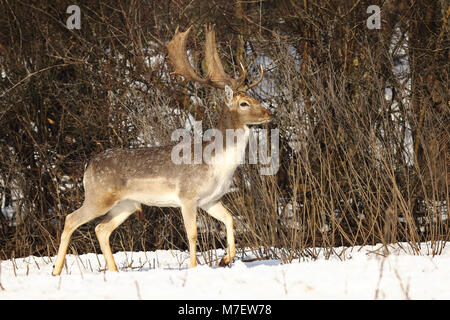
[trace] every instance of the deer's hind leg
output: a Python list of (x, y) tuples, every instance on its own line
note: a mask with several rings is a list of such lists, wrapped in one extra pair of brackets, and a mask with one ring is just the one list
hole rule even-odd
[(64, 262), (71, 236), (76, 229), (80, 226), (88, 222), (93, 219), (105, 214), (114, 204), (114, 202), (106, 202), (86, 201), (86, 199), (81, 207), (72, 213), (66, 216), (65, 220), (64, 229), (61, 238), (57, 256), (53, 269), (52, 275), (56, 276), (60, 274), (62, 270)]
[(111, 209), (104, 218), (102, 222), (95, 227), (95, 231), (104, 257), (105, 258), (107, 270), (112, 271), (118, 271), (112, 253), (110, 246), (109, 240), (111, 233), (127, 219), (130, 215), (136, 211), (141, 209), (140, 203), (130, 200), (125, 200), (120, 202)]

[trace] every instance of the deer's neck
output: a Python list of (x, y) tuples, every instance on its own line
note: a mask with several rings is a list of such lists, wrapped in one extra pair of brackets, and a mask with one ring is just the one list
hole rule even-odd
[[(248, 126), (243, 123), (240, 119), (239, 115), (236, 111), (232, 110), (225, 106), (224, 106), (220, 120), (217, 127), (221, 132), (224, 140), (223, 141), (224, 150), (231, 148), (229, 147), (235, 148), (239, 146), (245, 148), (247, 144), (250, 130)], [(235, 141), (230, 145), (229, 141)], [(232, 138), (233, 134), (236, 138)]]
[(245, 130), (249, 129), (248, 128), (244, 123), (242, 123), (237, 112), (233, 110), (233, 111), (229, 110), (229, 108), (225, 106), (223, 106), (222, 113), (219, 123), (218, 123), (217, 127), (222, 133), (225, 137), (226, 131), (227, 129), (236, 130), (240, 129)]
[(217, 154), (220, 164), (226, 163), (230, 169), (234, 168), (245, 160), (245, 151), (249, 138), (250, 130), (248, 126), (241, 122), (237, 113), (224, 106), (222, 114), (219, 122), (217, 125), (217, 129), (221, 132), (223, 139), (222, 148), (222, 152), (218, 150), (219, 154)]

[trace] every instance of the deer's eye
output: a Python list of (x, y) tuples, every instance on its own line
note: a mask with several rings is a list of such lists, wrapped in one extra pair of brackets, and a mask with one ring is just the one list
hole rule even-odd
[(245, 102), (241, 102), (240, 105), (242, 107), (249, 107), (249, 104), (248, 103), (244, 101)]

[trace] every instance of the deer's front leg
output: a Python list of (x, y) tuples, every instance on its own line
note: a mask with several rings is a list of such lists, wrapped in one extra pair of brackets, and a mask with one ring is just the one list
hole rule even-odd
[(235, 246), (233, 226), (233, 218), (229, 211), (221, 204), (223, 203), (218, 202), (204, 209), (211, 215), (211, 216), (225, 224), (227, 236), (227, 253), (222, 259), (219, 264), (220, 266), (231, 265), (236, 253)]
[(184, 223), (186, 230), (189, 246), (190, 258), (190, 267), (192, 268), (197, 265), (196, 252), (197, 230), (196, 217), (197, 209), (196, 205), (190, 202), (184, 202), (181, 208)]

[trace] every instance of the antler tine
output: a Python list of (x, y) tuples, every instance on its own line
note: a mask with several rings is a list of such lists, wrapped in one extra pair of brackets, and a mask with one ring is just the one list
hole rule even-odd
[(244, 91), (245, 93), (246, 89), (240, 89), (240, 90), (238, 89), (242, 87), (243, 83), (244, 84), (247, 73), (247, 71), (246, 70), (241, 61), (241, 63), (239, 65), (241, 70), (240, 72), (240, 76), (237, 80), (237, 82), (236, 87), (238, 91)]
[(260, 64), (260, 75), (257, 81), (256, 81), (249, 85), (245, 86), (244, 86), (243, 90), (246, 91), (254, 87), (260, 83), (263, 79), (264, 74), (264, 70), (262, 66)]
[(178, 27), (173, 38), (167, 45), (168, 57), (170, 62), (174, 68), (174, 71), (170, 74), (177, 74), (183, 76), (185, 79), (185, 81), (195, 81), (204, 84), (213, 86), (223, 90), (224, 86), (219, 85), (210, 81), (209, 79), (205, 79), (199, 76), (192, 67), (189, 61), (186, 50), (186, 44), (188, 36), (192, 27), (191, 25), (185, 32), (178, 32)]

